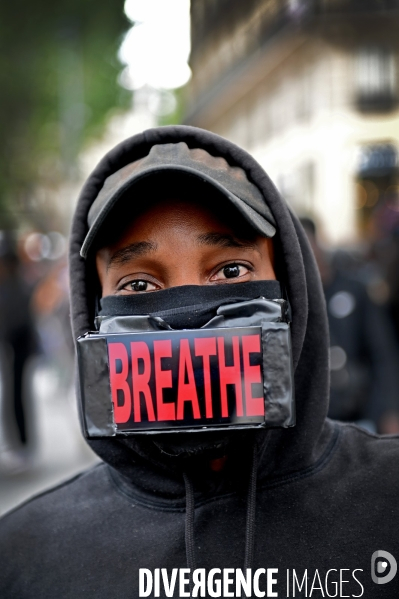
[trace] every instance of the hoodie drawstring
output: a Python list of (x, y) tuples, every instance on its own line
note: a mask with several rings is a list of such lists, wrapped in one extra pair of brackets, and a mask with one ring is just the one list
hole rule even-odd
[(186, 508), (185, 531), (185, 537), (186, 555), (187, 565), (191, 572), (196, 568), (195, 563), (194, 527), (194, 518), (195, 512), (194, 495), (192, 482), (187, 474), (188, 473), (183, 473), (186, 496)]
[(248, 488), (247, 505), (246, 534), (245, 548), (244, 571), (245, 573), (249, 567), (251, 569), (253, 560), (255, 539), (255, 528), (256, 506), (257, 475), (258, 463), (258, 455), (256, 442), (253, 442), (253, 448), (251, 470)]
[[(247, 569), (252, 567), (254, 553), (255, 537), (256, 496), (257, 482), (258, 456), (256, 443), (254, 441), (252, 455), (250, 476), (248, 487), (246, 524), (244, 571), (245, 573)], [(186, 499), (185, 539), (187, 566), (192, 573), (196, 566), (194, 535), (194, 525), (195, 507), (193, 485), (187, 473), (184, 471), (183, 476), (185, 485)]]

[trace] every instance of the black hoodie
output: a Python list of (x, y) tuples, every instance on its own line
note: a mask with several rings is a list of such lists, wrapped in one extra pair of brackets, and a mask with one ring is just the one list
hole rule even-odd
[[(294, 428), (267, 430), (257, 434), (255, 447), (256, 487), (250, 480), (251, 449), (241, 444), (233, 449), (224, 470), (214, 474), (195, 458), (183, 467), (189, 474), (193, 492), (188, 499), (191, 516), (194, 502), (194, 521), (186, 522), (186, 488), (181, 468), (142, 436), (138, 442), (109, 439), (89, 442), (104, 463), (31, 500), (2, 519), (0, 526), (0, 598), (5, 599), (139, 597), (139, 568), (151, 570), (187, 567), (185, 534), (191, 530), (197, 568), (243, 568), (247, 537), (253, 533), (254, 552), (249, 564), (253, 570), (275, 568), (276, 583), (271, 589), (281, 597), (397, 597), (399, 589), (399, 575), (385, 585), (372, 582), (370, 567), (372, 555), (380, 549), (399, 559), (398, 516), (399, 477), (397, 471), (399, 444), (397, 437), (377, 437), (356, 427), (326, 420), (328, 401), (328, 331), (324, 299), (317, 269), (303, 230), (259, 164), (243, 150), (219, 136), (192, 127), (172, 126), (148, 130), (123, 142), (103, 158), (83, 188), (73, 222), (70, 257), (72, 318), (75, 338), (93, 328), (94, 299), (92, 271), (79, 254), (87, 229), (87, 214), (106, 177), (131, 162), (147, 155), (152, 145), (185, 141), (189, 148), (202, 148), (215, 156), (223, 156), (231, 166), (240, 166), (263, 194), (278, 226), (275, 247), (292, 311), (292, 335), (297, 421)], [(385, 559), (380, 578), (392, 567), (391, 559)], [(261, 587), (266, 591), (266, 576), (260, 572)], [(248, 500), (248, 489), (257, 495)], [(257, 513), (247, 514), (248, 504)]]

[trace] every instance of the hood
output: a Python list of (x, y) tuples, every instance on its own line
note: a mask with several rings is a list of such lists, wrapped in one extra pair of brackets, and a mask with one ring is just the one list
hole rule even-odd
[[(295, 427), (288, 429), (269, 429), (257, 432), (258, 477), (278, 477), (309, 468), (321, 457), (332, 435), (331, 428), (325, 424), (328, 405), (328, 329), (324, 297), (316, 264), (303, 229), (261, 166), (246, 152), (224, 138), (204, 130), (187, 126), (167, 126), (150, 129), (128, 139), (117, 146), (105, 156), (88, 179), (80, 195), (73, 221), (70, 242), (70, 275), (72, 326), (75, 339), (94, 328), (95, 291), (96, 287), (93, 264), (80, 256), (81, 247), (88, 231), (87, 217), (92, 204), (103, 186), (106, 178), (130, 163), (148, 155), (153, 145), (185, 142), (189, 148), (202, 148), (215, 157), (222, 157), (232, 166), (238, 166), (246, 172), (248, 180), (259, 189), (275, 220), (277, 232), (274, 241), (278, 277), (286, 289), (292, 312), (292, 343), (294, 368), (297, 422)], [(168, 494), (182, 492), (181, 477), (176, 476), (172, 461), (165, 456), (161, 456), (153, 443), (145, 438), (130, 442), (115, 439), (89, 440), (90, 447), (105, 461), (144, 490), (164, 492)], [(237, 447), (237, 461), (244, 451)]]

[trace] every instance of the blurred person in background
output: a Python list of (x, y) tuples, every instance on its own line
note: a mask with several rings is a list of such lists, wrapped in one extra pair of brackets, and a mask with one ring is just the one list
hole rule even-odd
[(399, 343), (399, 190), (398, 186), (390, 186), (386, 191), (383, 198), (379, 202), (371, 215), (369, 226), (369, 232), (371, 239), (371, 250), (370, 257), (374, 266), (380, 274), (379, 283), (383, 283), (384, 300), (386, 301), (391, 316), (394, 324), (397, 339)]
[(384, 434), (391, 434), (399, 432), (399, 349), (393, 326), (386, 306), (373, 300), (373, 294), (369, 292), (368, 287), (357, 273), (350, 256), (341, 251), (334, 254), (328, 254), (319, 243), (315, 222), (309, 218), (302, 218), (301, 222), (306, 232), (316, 258), (322, 281), (326, 300), (330, 334), (330, 375), (331, 379), (329, 417), (344, 421), (355, 421)]
[(25, 383), (26, 367), (29, 359), (36, 350), (34, 324), (30, 308), (31, 291), (20, 271), (20, 262), (14, 237), (10, 232), (0, 232), (0, 362), (1, 390), (0, 403), (2, 410), (2, 425), (0, 431), (0, 466), (9, 471), (18, 471), (25, 468), (29, 462), (32, 431), (27, 416), (29, 412), (27, 404), (28, 398), (27, 387)]
[(32, 305), (42, 359), (43, 366), (52, 373), (52, 378), (55, 383), (55, 394), (62, 399), (67, 395), (71, 388), (74, 354), (73, 340), (70, 325), (69, 292), (67, 266), (65, 257), (56, 262), (38, 283), (35, 288), (32, 299)]

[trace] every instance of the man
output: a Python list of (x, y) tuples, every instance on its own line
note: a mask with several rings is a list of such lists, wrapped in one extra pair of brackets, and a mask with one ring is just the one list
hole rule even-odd
[[(398, 438), (379, 438), (355, 427), (326, 421), (328, 402), (328, 328), (320, 280), (305, 234), (260, 166), (244, 150), (209, 132), (184, 126), (153, 129), (127, 140), (104, 158), (84, 187), (76, 210), (71, 239), (71, 299), (74, 336), (78, 340), (82, 421), (88, 441), (104, 463), (31, 501), (4, 518), (0, 527), (0, 597), (67, 597), (210, 596), (394, 597), (398, 591), (394, 556), (399, 556), (396, 501), (399, 488), (396, 464), (399, 453)], [(292, 397), (295, 386), (296, 418)]]
[(28, 416), (31, 411), (28, 406), (29, 398), (24, 384), (26, 376), (26, 367), (36, 348), (36, 344), (33, 318), (30, 307), (31, 291), (21, 273), (21, 266), (18, 254), (16, 241), (10, 232), (0, 231), (0, 363), (1, 395), (0, 404), (3, 417), (3, 424), (0, 428), (0, 468), (11, 473), (17, 473), (26, 470), (29, 466), (29, 460), (32, 456), (33, 449), (32, 436), (32, 424), (29, 420)]
[(318, 265), (326, 299), (330, 338), (330, 401), (328, 414), (330, 418), (345, 421), (356, 421), (365, 426), (384, 434), (398, 433), (399, 427), (399, 374), (397, 370), (399, 354), (394, 332), (385, 306), (374, 302), (364, 282), (347, 268), (343, 268), (339, 263), (339, 255), (328, 256), (318, 242), (316, 226), (310, 218), (302, 218), (301, 223), (307, 235)]

